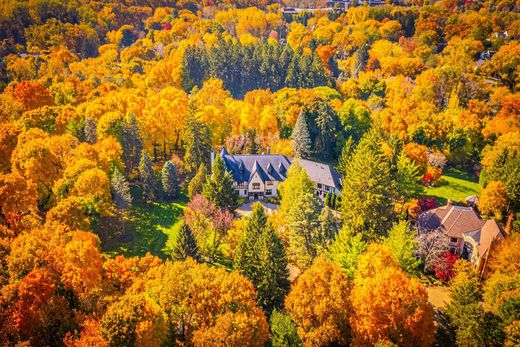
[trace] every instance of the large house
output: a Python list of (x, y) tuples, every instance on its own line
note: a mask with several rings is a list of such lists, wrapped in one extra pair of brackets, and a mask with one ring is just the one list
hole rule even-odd
[[(287, 178), (287, 171), (291, 165), (295, 160), (279, 154), (248, 154), (230, 155), (224, 147), (220, 153), (228, 171), (232, 174), (234, 182), (234, 188), (238, 191), (239, 196), (254, 200), (262, 199), (270, 197), (278, 197), (278, 184)], [(314, 182), (316, 194), (322, 201), (327, 193), (339, 195), (341, 191), (341, 175), (328, 165), (308, 160), (296, 159), (299, 163), (306, 171), (310, 179)], [(212, 163), (215, 154), (212, 151)]]
[(443, 232), (447, 237), (447, 247), (452, 253), (470, 261), (480, 270), (483, 266), (493, 242), (504, 238), (504, 233), (496, 221), (482, 219), (476, 211), (471, 207), (456, 206), (449, 204), (425, 212), (420, 215), (417, 222), (418, 232), (421, 233), (439, 230)]

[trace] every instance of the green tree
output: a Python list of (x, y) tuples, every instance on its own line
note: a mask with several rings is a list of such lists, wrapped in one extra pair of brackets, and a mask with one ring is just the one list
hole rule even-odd
[(409, 224), (405, 221), (400, 221), (395, 223), (388, 233), (388, 237), (384, 238), (384, 243), (389, 246), (393, 255), (398, 262), (402, 270), (409, 275), (416, 275), (418, 267), (421, 263), (420, 259), (416, 257), (417, 251), (419, 245), (415, 238), (415, 233), (410, 229)]
[(345, 143), (338, 161), (337, 170), (340, 174), (345, 175), (347, 167), (353, 153), (355, 147), (354, 144), (352, 137), (349, 137), (347, 141)]
[(129, 113), (126, 118), (120, 130), (118, 138), (121, 144), (123, 152), (123, 160), (126, 166), (127, 175), (133, 173), (138, 166), (140, 159), (141, 153), (143, 149), (143, 144), (137, 123), (137, 119), (133, 113)]
[(350, 279), (353, 279), (357, 266), (359, 257), (364, 253), (367, 248), (367, 243), (363, 241), (361, 233), (356, 234), (351, 230), (345, 227), (340, 230), (331, 246), (329, 251), (327, 254), (328, 258), (334, 263), (340, 266)]
[(207, 177), (205, 184), (203, 186), (202, 195), (215, 204), (219, 208), (225, 209), (229, 211), (234, 211), (238, 205), (238, 193), (233, 187), (233, 180), (231, 173), (227, 172), (224, 161), (220, 156), (216, 156), (211, 175)]
[(424, 189), (420, 181), (421, 178), (420, 169), (412, 160), (408, 158), (404, 152), (401, 152), (397, 161), (397, 169), (395, 181), (396, 183), (396, 191), (403, 204), (413, 198), (419, 197), (423, 193)]
[(130, 209), (132, 202), (132, 198), (128, 184), (125, 178), (121, 173), (117, 167), (114, 167), (114, 171), (112, 175), (111, 182), (111, 188), (112, 198), (120, 216), (121, 221), (122, 225), (122, 233), (125, 234), (125, 222), (124, 211)]
[(321, 211), (318, 219), (319, 227), (319, 238), (318, 242), (319, 246), (323, 249), (328, 250), (331, 244), (334, 240), (338, 232), (339, 228), (339, 221), (332, 211), (329, 207), (325, 206)]
[(289, 315), (275, 309), (271, 315), (270, 320), (271, 342), (271, 347), (297, 347), (302, 345), (301, 339), (299, 337), (297, 333), (297, 327)]
[(189, 226), (185, 222), (181, 222), (179, 227), (177, 233), (172, 249), (171, 255), (173, 259), (177, 261), (181, 261), (185, 260), (190, 257), (198, 261), (200, 261), (198, 246), (195, 238)]
[(234, 261), (234, 269), (238, 271), (252, 282), (257, 291), (257, 301), (262, 308), (268, 313), (275, 308), (280, 308), (283, 304), (284, 298), (289, 288), (290, 284), (288, 277), (287, 261), (285, 251), (281, 241), (274, 231), (273, 227), (267, 220), (263, 206), (260, 204), (255, 204), (251, 214), (246, 223), (243, 235), (238, 246)]
[(378, 134), (373, 130), (365, 135), (357, 147), (347, 167), (343, 182), (343, 188), (341, 196), (341, 213), (344, 224), (350, 226), (354, 232), (361, 232), (367, 240), (373, 240), (382, 235), (383, 231), (387, 229), (394, 216), (393, 212), (392, 199), (394, 191), (389, 164), (386, 158), (382, 155), (380, 142)]
[(293, 151), (296, 158), (307, 158), (311, 156), (311, 140), (305, 113), (301, 111), (297, 119), (297, 121), (291, 134), (292, 146)]
[(206, 181), (207, 177), (207, 169), (205, 165), (201, 164), (198, 169), (197, 173), (191, 180), (188, 186), (188, 196), (191, 200), (195, 195), (203, 193), (202, 192), (203, 186)]
[(165, 197), (170, 198), (174, 198), (178, 196), (179, 190), (178, 174), (175, 165), (170, 161), (166, 161), (162, 169), (161, 176), (162, 185)]
[(193, 108), (191, 113), (187, 119), (183, 137), (185, 154), (184, 157), (184, 172), (187, 178), (190, 179), (196, 174), (196, 170), (203, 164), (209, 167), (210, 163), (211, 147), (211, 139), (209, 130), (207, 126), (196, 119), (194, 115), (195, 111)]
[(142, 184), (142, 195), (144, 200), (154, 200), (156, 196), (156, 186), (157, 182), (156, 175), (153, 168), (151, 159), (146, 150), (143, 150), (141, 156), (139, 167), (140, 180)]

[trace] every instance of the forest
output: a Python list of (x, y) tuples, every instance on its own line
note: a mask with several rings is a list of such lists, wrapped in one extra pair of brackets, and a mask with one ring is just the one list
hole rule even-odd
[[(324, 1), (216, 0), (8, 0), (0, 1), (0, 346), (459, 346), (520, 346), (520, 3), (510, 0), (389, 0), (375, 7), (361, 0), (341, 7)], [(277, 154), (292, 161), (290, 167), (275, 167), (284, 177), (275, 195), (258, 202), (239, 196), (238, 184), (225, 159), (228, 154), (264, 158)], [(463, 211), (478, 221), (478, 229), (471, 229), (471, 221), (460, 218), (466, 244), (476, 239), (474, 249), (455, 244), (450, 229), (421, 231), (426, 219), (445, 210)], [(339, 194), (329, 190), (322, 197), (303, 161), (326, 167), (341, 176)], [(296, 15), (283, 12), (285, 7), (303, 8)], [(491, 224), (497, 234), (484, 236)]]

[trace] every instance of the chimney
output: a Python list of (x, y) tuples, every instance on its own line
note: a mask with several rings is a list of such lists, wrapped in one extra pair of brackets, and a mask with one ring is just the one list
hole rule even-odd
[(505, 228), (505, 232), (507, 236), (510, 236), (511, 234), (511, 230), (513, 218), (513, 213), (511, 212), (508, 217), (507, 220)]
[(267, 154), (270, 155), (271, 154), (270, 150), (270, 146), (267, 146)]
[(452, 204), (453, 204), (451, 199), (449, 199), (447, 200), (447, 204), (448, 208), (450, 206), (452, 206)]
[(213, 167), (215, 159), (215, 153), (213, 149), (211, 149), (210, 159), (211, 161), (211, 167)]

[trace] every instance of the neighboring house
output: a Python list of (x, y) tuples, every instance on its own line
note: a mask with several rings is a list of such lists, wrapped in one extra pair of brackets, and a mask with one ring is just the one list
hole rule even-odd
[(489, 250), (494, 240), (504, 239), (504, 233), (498, 224), (493, 220), (488, 220), (482, 219), (476, 211), (471, 207), (454, 206), (449, 204), (448, 205), (433, 209), (425, 212), (420, 215), (417, 221), (418, 232), (423, 233), (438, 230), (442, 231), (448, 238), (448, 243), (447, 248), (453, 253), (472, 262), (477, 269), (481, 270), (483, 266)]
[[(224, 147), (220, 153), (228, 171), (232, 174), (234, 182), (234, 187), (238, 192), (240, 196), (255, 200), (271, 197), (278, 198), (278, 189), (279, 183), (285, 180), (287, 176), (287, 171), (294, 160), (283, 155), (275, 154), (260, 154), (242, 155), (244, 154), (230, 155)], [(316, 195), (323, 201), (327, 192), (339, 195), (341, 191), (341, 175), (328, 165), (306, 160), (297, 160), (306, 171), (310, 179), (314, 182)], [(212, 163), (214, 154), (212, 152)]]

